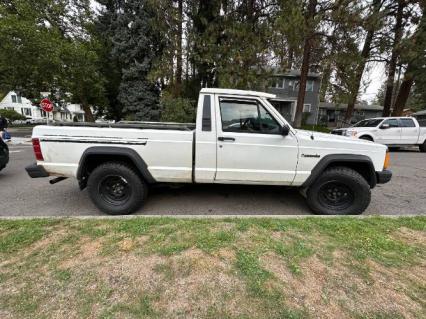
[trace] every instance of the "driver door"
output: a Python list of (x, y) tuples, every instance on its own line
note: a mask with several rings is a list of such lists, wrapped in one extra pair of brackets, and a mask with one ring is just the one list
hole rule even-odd
[[(389, 145), (395, 144), (399, 144), (401, 140), (401, 128), (397, 119), (387, 119), (379, 126), (379, 130), (377, 134), (376, 142)], [(384, 124), (388, 124), (390, 126), (387, 128), (381, 128)]]
[(295, 178), (298, 154), (298, 145), (296, 137), (291, 133), (285, 137), (281, 133), (282, 125), (273, 117), (265, 105), (258, 99), (216, 96), (217, 137), (217, 166), (215, 182), (220, 183), (272, 184), (283, 185), (290, 185)]

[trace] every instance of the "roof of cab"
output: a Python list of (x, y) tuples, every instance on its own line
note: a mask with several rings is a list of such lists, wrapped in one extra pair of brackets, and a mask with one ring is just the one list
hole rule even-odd
[(263, 92), (252, 91), (244, 90), (227, 89), (215, 88), (201, 88), (201, 93), (219, 94), (234, 95), (241, 95), (252, 96), (268, 98), (276, 98), (276, 95)]

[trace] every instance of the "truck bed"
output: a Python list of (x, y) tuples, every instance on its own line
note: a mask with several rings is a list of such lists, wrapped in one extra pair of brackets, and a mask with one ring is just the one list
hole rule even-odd
[(107, 128), (123, 128), (144, 129), (167, 130), (194, 131), (196, 124), (194, 123), (185, 123), (163, 122), (147, 122), (125, 121), (121, 121), (117, 123), (104, 123), (82, 122), (62, 122), (52, 123), (48, 125), (66, 127), (84, 127)]
[(89, 149), (97, 148), (115, 150), (122, 148), (131, 149), (136, 152), (145, 163), (154, 179), (159, 182), (169, 181), (174, 182), (192, 182), (193, 144), (195, 131), (191, 129), (191, 125), (175, 123), (129, 122), (112, 124), (106, 123), (56, 123), (52, 125), (36, 126), (33, 130), (33, 138), (39, 139), (41, 149), (44, 155), (43, 167), (52, 175), (63, 176), (77, 176), (78, 165), (84, 153)]

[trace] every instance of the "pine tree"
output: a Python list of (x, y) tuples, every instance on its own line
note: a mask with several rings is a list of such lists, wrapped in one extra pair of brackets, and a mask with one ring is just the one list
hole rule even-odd
[(391, 56), (389, 62), (387, 66), (387, 72), (388, 76), (386, 84), (386, 89), (384, 99), (384, 103), (383, 116), (388, 117), (391, 112), (392, 101), (394, 90), (394, 83), (397, 64), (400, 53), (400, 44), (403, 34), (404, 25), (403, 22), (404, 10), (407, 5), (407, 0), (397, 0), (397, 8), (395, 18), (395, 24), (393, 28), (394, 36), (393, 40)]
[(393, 116), (401, 116), (405, 107), (414, 83), (416, 84), (415, 89), (417, 97), (423, 101), (423, 106), (426, 99), (426, 68), (425, 64), (426, 58), (426, 18), (425, 14), (426, 4), (421, 4), (422, 14), (418, 27), (415, 33), (411, 38), (406, 41), (412, 45), (406, 47), (404, 53), (401, 57), (403, 62), (407, 63), (407, 67), (397, 96), (395, 100), (394, 109), (392, 113)]
[(157, 58), (161, 56), (164, 47), (161, 37), (161, 33), (156, 30), (155, 23), (159, 17), (156, 17), (158, 13), (150, 0), (129, 0), (122, 3), (116, 14), (112, 27), (112, 48), (113, 56), (119, 60), (122, 68), (122, 77), (119, 89), (118, 99), (123, 105), (123, 112), (127, 114), (127, 119), (138, 120), (158, 120), (160, 116), (159, 109), (159, 105), (160, 87), (156, 80), (150, 77), (150, 73)]
[(349, 99), (344, 119), (345, 123), (349, 123), (352, 117), (352, 116), (358, 96), (361, 85), (361, 81), (369, 58), (372, 50), (372, 48), (376, 33), (380, 29), (380, 25), (383, 14), (381, 10), (383, 6), (385, 0), (373, 0), (370, 13), (366, 19), (365, 23), (365, 27), (366, 33), (362, 49), (359, 55), (358, 60), (354, 69), (354, 75), (351, 88), (350, 87)]

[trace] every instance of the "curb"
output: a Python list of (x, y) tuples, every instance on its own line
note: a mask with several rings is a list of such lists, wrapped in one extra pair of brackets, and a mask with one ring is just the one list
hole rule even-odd
[(303, 219), (307, 218), (314, 219), (335, 219), (344, 218), (361, 219), (378, 218), (376, 217), (395, 219), (395, 218), (416, 217), (426, 217), (426, 214), (415, 215), (414, 213), (409, 215), (348, 215), (342, 216), (334, 215), (330, 216), (326, 215), (134, 215), (112, 216), (59, 216), (0, 216), (0, 220), (20, 220), (43, 219), (49, 219), (88, 220), (95, 219), (93, 220), (114, 219), (130, 219), (155, 218), (192, 219), (252, 219), (250, 218), (259, 219), (265, 218), (272, 219)]

